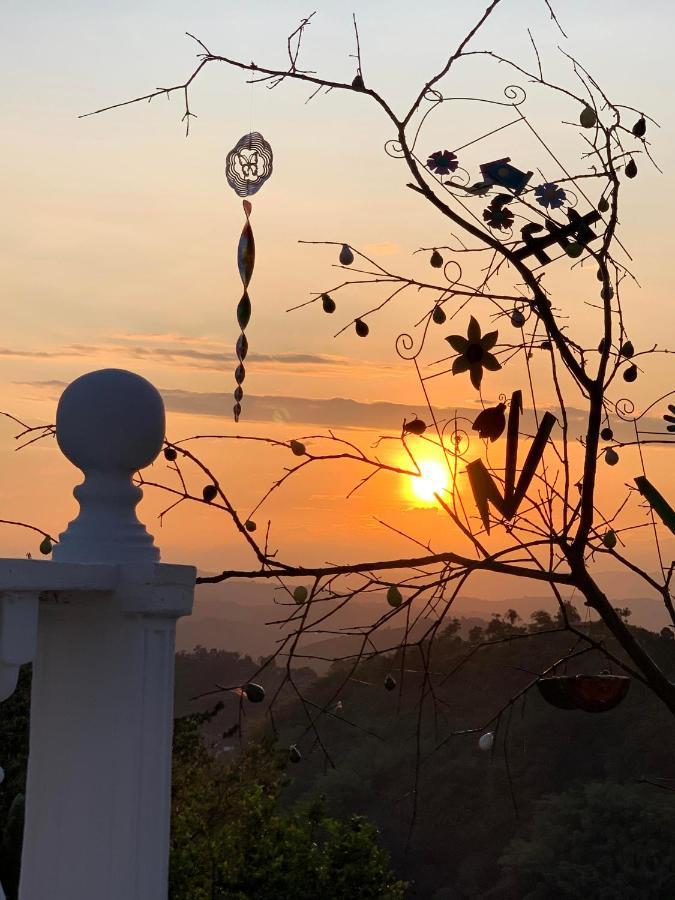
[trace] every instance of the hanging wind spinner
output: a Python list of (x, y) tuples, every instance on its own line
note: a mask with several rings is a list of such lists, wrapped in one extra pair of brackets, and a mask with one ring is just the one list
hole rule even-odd
[(245, 378), (244, 361), (248, 351), (248, 342), (244, 332), (251, 317), (251, 302), (248, 289), (253, 273), (255, 262), (255, 243), (250, 220), (252, 205), (248, 198), (257, 192), (272, 174), (273, 160), (272, 148), (259, 132), (252, 132), (243, 136), (228, 154), (226, 160), (226, 177), (229, 185), (243, 201), (243, 207), (246, 219), (239, 241), (237, 255), (238, 268), (244, 290), (237, 307), (237, 320), (241, 331), (236, 344), (236, 352), (238, 363), (235, 372), (235, 379), (237, 386), (234, 392), (235, 403), (233, 409), (235, 423), (239, 421), (243, 391), (242, 384)]

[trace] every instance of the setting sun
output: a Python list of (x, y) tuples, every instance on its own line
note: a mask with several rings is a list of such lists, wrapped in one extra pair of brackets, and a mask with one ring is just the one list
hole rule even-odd
[(447, 488), (449, 480), (449, 475), (446, 467), (442, 464), (438, 462), (430, 460), (419, 462), (419, 467), (421, 472), (421, 476), (411, 478), (411, 486), (414, 496), (418, 499), (427, 502), (435, 501), (435, 494), (441, 493)]

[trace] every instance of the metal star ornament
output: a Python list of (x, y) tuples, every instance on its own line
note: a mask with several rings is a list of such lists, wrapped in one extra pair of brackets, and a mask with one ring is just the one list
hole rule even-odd
[(479, 391), (483, 376), (483, 370), (496, 371), (502, 369), (501, 365), (494, 355), (490, 352), (497, 342), (498, 331), (492, 331), (482, 336), (481, 326), (472, 315), (468, 326), (466, 339), (460, 335), (451, 335), (444, 338), (458, 354), (452, 365), (452, 374), (456, 375), (468, 371), (472, 385)]

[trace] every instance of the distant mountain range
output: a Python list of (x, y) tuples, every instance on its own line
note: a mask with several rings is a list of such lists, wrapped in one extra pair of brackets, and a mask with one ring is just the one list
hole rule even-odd
[[(267, 583), (235, 581), (221, 584), (199, 585), (192, 616), (179, 620), (177, 632), (177, 649), (190, 650), (197, 646), (235, 651), (256, 658), (274, 653), (287, 630), (283, 622), (296, 608), (287, 594)], [(322, 630), (308, 635), (297, 651), (304, 663), (322, 671), (329, 663), (307, 657), (325, 657), (329, 659), (358, 652), (362, 639), (353, 631), (371, 624), (380, 616), (390, 611), (383, 593), (381, 598), (371, 594), (367, 599), (358, 597), (320, 626)], [(461, 619), (463, 635), (473, 626), (489, 620), (494, 613), (503, 613), (513, 607), (526, 622), (535, 610), (544, 608), (554, 614), (557, 608), (553, 599), (525, 593), (518, 596), (504, 596), (485, 581), (486, 593), (499, 599), (482, 599), (476, 596), (459, 598), (453, 606), (452, 616)], [(669, 622), (664, 610), (656, 599), (640, 597), (638, 579), (628, 581), (624, 573), (606, 573), (600, 578), (602, 585), (617, 605), (629, 607), (632, 612), (631, 623), (657, 631)], [(403, 634), (400, 617), (394, 617), (391, 627), (381, 627), (373, 640), (377, 649), (397, 646)], [(509, 579), (508, 586), (528, 589), (524, 581)], [(577, 600), (576, 604), (582, 617), (586, 617), (586, 609)], [(413, 637), (430, 622), (426, 620), (414, 633)], [(476, 581), (473, 588), (484, 587)]]

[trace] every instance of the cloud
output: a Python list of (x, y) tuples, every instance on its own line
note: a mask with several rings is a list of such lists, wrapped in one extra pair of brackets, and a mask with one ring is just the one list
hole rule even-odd
[[(211, 344), (215, 349), (210, 350), (187, 346), (168, 347), (115, 344), (73, 344), (57, 350), (44, 351), (32, 349), (20, 350), (0, 348), (0, 359), (20, 358), (25, 359), (113, 358), (117, 361), (127, 359), (140, 359), (163, 365), (221, 372), (225, 367), (237, 365), (237, 359), (233, 350), (229, 347), (225, 349), (216, 344)], [(350, 357), (328, 354), (295, 352), (267, 353), (251, 351), (246, 360), (264, 369), (291, 368), (298, 372), (336, 369), (354, 376), (358, 368)], [(367, 363), (368, 371), (393, 372), (393, 366), (376, 363)]]
[[(344, 398), (315, 399), (296, 396), (246, 395), (243, 403), (242, 422), (273, 422), (310, 425), (334, 429), (345, 428), (364, 429), (377, 432), (399, 431), (404, 419), (417, 415), (429, 422), (429, 417), (421, 405), (380, 402), (367, 403)], [(159, 388), (168, 412), (190, 415), (223, 418), (231, 421), (233, 400), (231, 392), (203, 392)], [(454, 419), (457, 415), (459, 427), (468, 432), (478, 412), (476, 407), (435, 408), (434, 412), (441, 428), (447, 421), (446, 436), (452, 432)], [(42, 399), (58, 399), (67, 382), (50, 380), (18, 383), (38, 392)], [(574, 441), (585, 433), (586, 419), (583, 410), (569, 407), (567, 411), (570, 431), (570, 440)], [(617, 420), (614, 424), (615, 437), (619, 440), (630, 440), (633, 434), (630, 425)], [(526, 410), (521, 421), (521, 430), (533, 434), (537, 428), (532, 414)], [(643, 420), (643, 430), (663, 431), (663, 423), (656, 418)], [(554, 431), (554, 437), (558, 437), (560, 432)]]
[[(399, 404), (386, 402), (374, 403), (364, 403), (345, 398), (315, 399), (293, 396), (265, 396), (247, 395), (243, 404), (242, 421), (283, 422), (291, 424), (310, 424), (328, 427), (352, 427), (379, 430), (399, 429), (404, 417), (411, 417), (411, 408)], [(230, 393), (215, 393), (167, 390), (161, 392), (168, 410), (179, 413), (230, 417), (233, 400)]]
[(32, 350), (18, 350), (7, 348), (0, 348), (0, 358), (51, 359), (62, 358), (70, 356), (78, 356), (87, 355), (73, 349), (67, 350), (46, 351)]
[[(303, 397), (247, 394), (244, 399), (242, 417), (243, 422), (283, 422), (293, 425), (315, 425), (326, 428), (355, 428), (378, 432), (399, 431), (404, 420), (417, 416), (430, 423), (430, 417), (423, 404), (408, 404), (385, 402), (366, 403), (346, 397), (334, 397), (326, 399)], [(231, 420), (233, 399), (230, 391), (193, 391), (159, 388), (168, 412), (194, 416), (210, 416)], [(455, 417), (461, 430), (471, 433), (471, 424), (480, 410), (475, 407), (433, 407), (439, 427), (445, 426), (445, 435), (449, 436), (453, 431)], [(58, 400), (68, 383), (63, 380), (13, 382), (19, 387), (28, 387), (40, 399)], [(586, 412), (573, 406), (567, 408), (570, 441), (574, 442), (584, 436), (586, 429)], [(612, 424), (616, 441), (629, 441), (635, 439), (631, 423), (615, 419)], [(655, 417), (645, 417), (641, 422), (642, 431), (656, 432), (667, 438), (662, 419)], [(533, 435), (537, 427), (532, 411), (526, 409), (521, 420), (521, 431)], [(561, 435), (557, 429), (553, 433), (556, 439)], [(554, 415), (559, 414), (555, 408), (550, 408)]]
[(151, 332), (120, 332), (111, 335), (112, 340), (175, 343), (193, 345), (204, 345), (217, 346), (218, 342), (209, 337), (199, 336), (190, 336), (172, 332), (159, 333)]
[[(389, 402), (364, 403), (347, 398), (314, 399), (295, 396), (245, 395), (242, 421), (275, 422), (285, 422), (291, 424), (309, 424), (327, 427), (358, 428), (380, 431), (399, 430), (403, 420), (423, 411), (406, 405)], [(230, 392), (202, 392), (159, 388), (168, 412), (199, 416), (220, 417), (231, 420), (233, 399)], [(43, 399), (57, 400), (68, 383), (60, 380), (14, 382), (21, 387), (28, 387)], [(454, 416), (454, 410), (436, 410), (439, 420)], [(476, 416), (476, 409), (464, 409), (456, 411), (461, 415), (472, 418)]]

